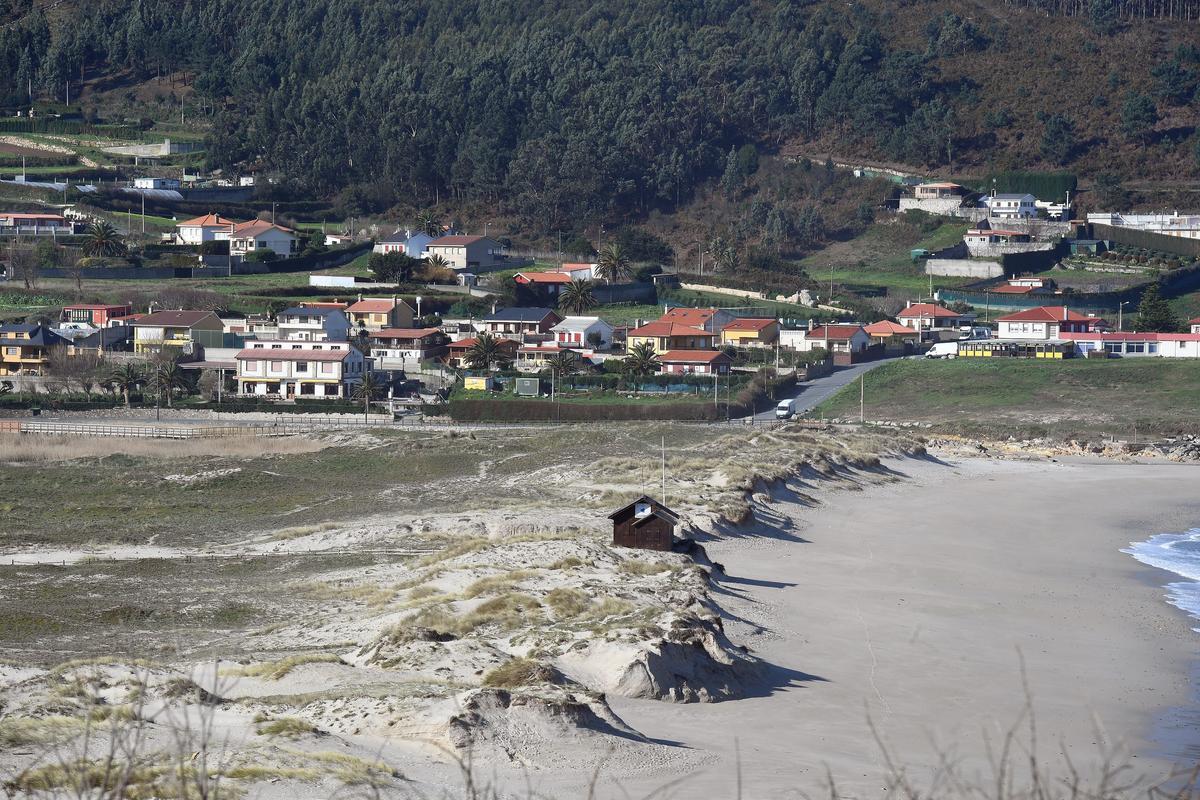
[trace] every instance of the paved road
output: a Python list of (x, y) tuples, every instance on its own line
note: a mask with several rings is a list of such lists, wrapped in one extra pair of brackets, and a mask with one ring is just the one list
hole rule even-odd
[[(802, 415), (830, 397), (843, 387), (857, 380), (860, 375), (887, 362), (891, 359), (885, 359), (836, 369), (832, 374), (797, 386), (798, 390), (793, 396), (796, 400), (796, 415)], [(754, 415), (756, 420), (766, 420), (775, 419), (775, 412), (772, 408)]]

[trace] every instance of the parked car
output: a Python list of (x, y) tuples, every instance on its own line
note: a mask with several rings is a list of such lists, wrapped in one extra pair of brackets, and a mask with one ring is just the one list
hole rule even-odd
[(963, 326), (960, 331), (959, 341), (971, 341), (986, 340), (992, 338), (992, 332), (991, 328), (984, 326)]
[(786, 399), (778, 403), (775, 410), (776, 419), (789, 419), (795, 414), (796, 408), (796, 399)]
[(958, 342), (955, 341), (951, 342), (940, 342), (933, 345), (925, 354), (925, 358), (939, 359), (944, 358), (956, 358), (958, 351)]

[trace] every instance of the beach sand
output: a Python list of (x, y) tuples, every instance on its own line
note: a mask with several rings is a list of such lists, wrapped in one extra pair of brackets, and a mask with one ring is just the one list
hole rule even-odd
[[(870, 726), (917, 783), (933, 779), (940, 753), (954, 759), (963, 773), (988, 775), (987, 746), (1001, 747), (1005, 731), (1021, 723), (1027, 690), (1036, 714), (1039, 756), (1052, 772), (1064, 773), (1064, 753), (1087, 775), (1111, 749), (1125, 747), (1135, 767), (1152, 775), (1164, 774), (1186, 742), (1150, 740), (1165, 710), (1194, 701), (1190, 675), (1200, 639), (1195, 621), (1165, 602), (1161, 586), (1176, 577), (1140, 564), (1119, 549), (1157, 532), (1185, 530), (1200, 524), (1200, 469), (1194, 466), (969, 459), (947, 463), (915, 460), (889, 462), (902, 481), (795, 484), (764, 507), (756, 533), (705, 542), (711, 557), (727, 568), (719, 590), (730, 637), (773, 665), (761, 696), (725, 703), (682, 705), (614, 697), (609, 701), (625, 722), (648, 737), (690, 748), (704, 766), (681, 773), (624, 775), (618, 760), (601, 776), (599, 797), (711, 797), (780, 798), (826, 796), (826, 774), (833, 775), (843, 796), (880, 797), (885, 763)], [(557, 797), (585, 796), (586, 775), (530, 775), (533, 787)]]

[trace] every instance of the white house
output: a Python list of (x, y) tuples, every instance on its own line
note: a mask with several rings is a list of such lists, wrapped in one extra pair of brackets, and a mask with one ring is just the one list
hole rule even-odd
[(1086, 355), (1093, 351), (1102, 351), (1112, 357), (1200, 358), (1200, 333), (1146, 333), (1124, 332), (1090, 332), (1086, 333), (1063, 333), (1061, 338), (1072, 341), (1081, 354)]
[(961, 205), (968, 192), (964, 187), (958, 184), (946, 182), (932, 182), (918, 185), (912, 188), (912, 196), (899, 198), (899, 210), (920, 210), (935, 214), (954, 214)]
[(576, 349), (584, 348), (605, 350), (611, 347), (614, 328), (609, 323), (597, 316), (567, 316), (548, 331), (554, 336), (554, 344), (560, 347)]
[(425, 254), (425, 249), (435, 238), (423, 232), (415, 233), (409, 230), (403, 231), (397, 230), (376, 242), (373, 248), (373, 252), (383, 254), (399, 252), (414, 258), (423, 258)]
[(779, 335), (779, 346), (803, 352), (821, 349), (829, 353), (838, 352), (854, 353), (866, 350), (871, 344), (871, 337), (860, 324), (832, 324), (797, 330), (780, 330)]
[(181, 188), (181, 182), (179, 179), (169, 178), (142, 177), (134, 179), (134, 188), (146, 190), (177, 190)]
[(923, 331), (935, 331), (956, 330), (962, 326), (972, 324), (976, 318), (976, 314), (960, 314), (935, 303), (914, 303), (910, 302), (904, 310), (897, 314), (897, 319), (899, 323), (914, 330)]
[(1189, 320), (1187, 323), (1192, 334), (1200, 334), (1200, 317)]
[(1033, 194), (994, 194), (981, 198), (980, 205), (987, 209), (989, 216), (1008, 219), (1033, 218), (1037, 216), (1036, 199)]
[(486, 236), (450, 235), (433, 240), (426, 245), (424, 252), (430, 256), (438, 255), (444, 258), (450, 267), (456, 271), (478, 271), (502, 267), (506, 262), (503, 245)]
[(1001, 317), (997, 319), (999, 339), (1037, 340), (1056, 340), (1064, 338), (1065, 333), (1090, 333), (1101, 320), (1072, 311), (1065, 306), (1042, 306), (1028, 309)]
[(262, 220), (252, 220), (234, 225), (230, 234), (230, 255), (244, 257), (254, 252), (269, 250), (274, 252), (279, 257), (284, 258), (297, 254), (299, 242), (294, 230)]
[(394, 370), (417, 369), (423, 362), (444, 357), (449, 351), (450, 337), (438, 328), (388, 328), (371, 333), (369, 339), (370, 354), (377, 369)]
[(222, 217), (218, 214), (210, 214), (176, 223), (176, 238), (179, 244), (198, 245), (206, 242), (228, 240), (235, 223), (231, 220)]
[(281, 398), (308, 397), (347, 397), (362, 379), (365, 361), (361, 353), (347, 342), (250, 341), (235, 357), (237, 368), (238, 394), (248, 396), (277, 396)]
[(333, 307), (319, 307), (295, 306), (280, 311), (277, 316), (277, 337), (282, 340), (315, 341), (348, 341), (351, 326), (349, 319), (343, 310)]

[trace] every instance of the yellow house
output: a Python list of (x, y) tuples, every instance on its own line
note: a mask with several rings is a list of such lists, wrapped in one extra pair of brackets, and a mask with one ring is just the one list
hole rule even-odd
[(370, 331), (378, 331), (391, 328), (412, 328), (414, 323), (414, 311), (407, 303), (395, 296), (388, 298), (373, 298), (363, 299), (360, 294), (358, 301), (350, 305), (345, 312), (354, 328), (364, 328)]
[(39, 375), (46, 374), (51, 347), (66, 346), (70, 343), (43, 325), (33, 324), (11, 324), (0, 326), (0, 375), (34, 374)]
[(687, 325), (659, 320), (631, 330), (627, 334), (627, 351), (643, 343), (649, 343), (656, 354), (661, 354), (674, 350), (710, 350), (715, 349), (716, 334)]
[(177, 348), (182, 350), (195, 342), (195, 334), (200, 331), (214, 331), (220, 334), (225, 328), (218, 315), (210, 311), (169, 310), (156, 312), (142, 316), (131, 324), (134, 329), (134, 352), (141, 355), (150, 355), (160, 353), (166, 348)]
[(772, 345), (778, 340), (779, 328), (778, 322), (774, 319), (759, 319), (743, 318), (732, 321), (723, 328), (721, 335), (722, 343), (741, 347), (754, 346), (765, 346)]

